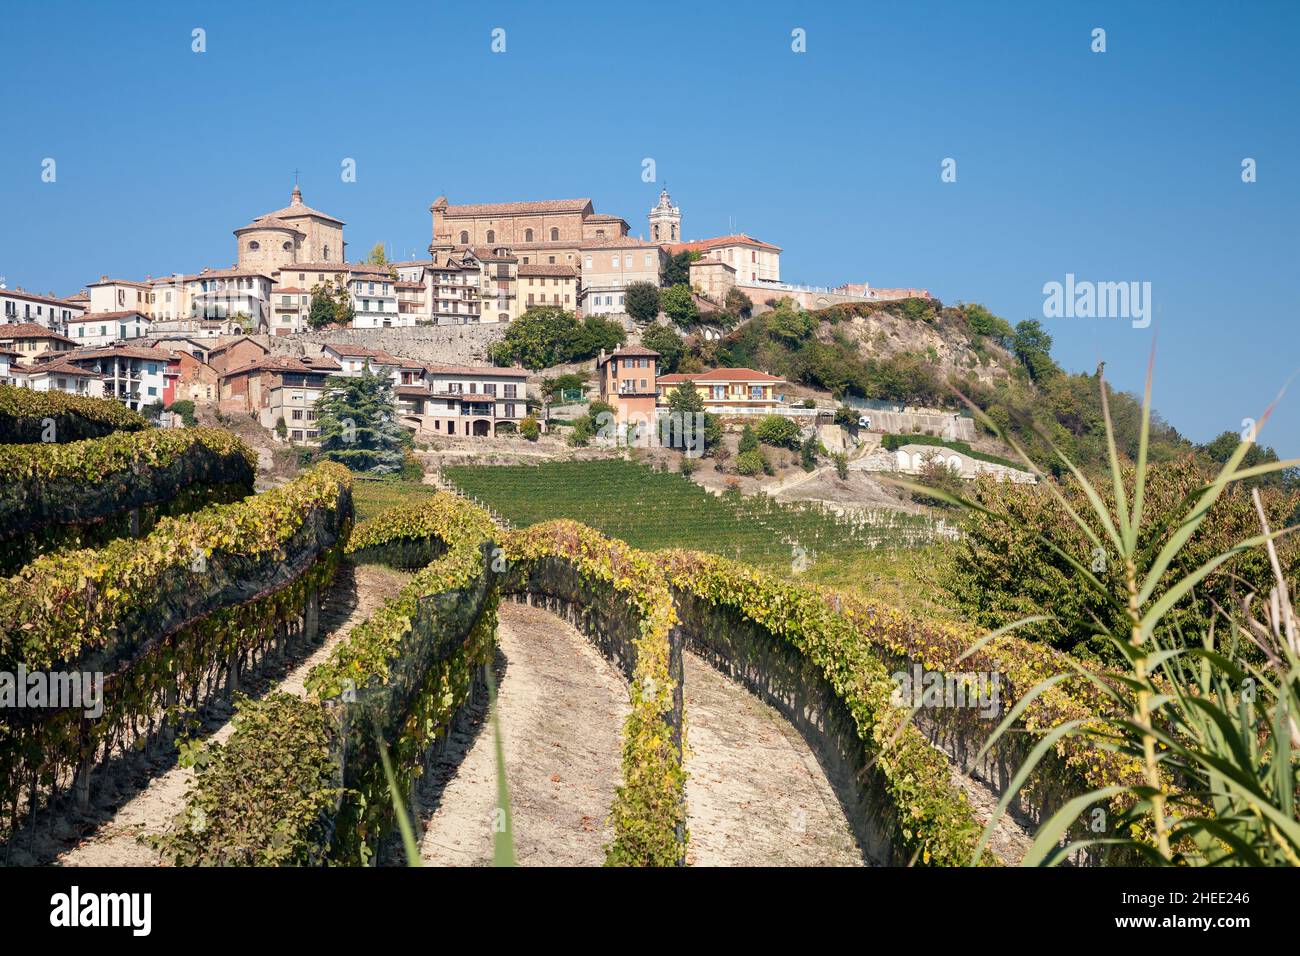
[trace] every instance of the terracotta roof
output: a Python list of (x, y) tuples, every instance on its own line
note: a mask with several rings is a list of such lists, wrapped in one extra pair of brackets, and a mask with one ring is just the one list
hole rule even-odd
[(298, 262), (285, 264), (279, 267), (278, 271), (282, 273), (288, 271), (349, 271), (353, 268), (349, 263), (329, 262)]
[(424, 365), (425, 370), (431, 374), (476, 375), (527, 378), (530, 373), (526, 370), (516, 367), (469, 366), (449, 365)]
[(129, 346), (111, 346), (99, 348), (81, 348), (59, 353), (51, 353), (56, 361), (91, 361), (104, 357), (120, 357), (150, 359), (167, 363), (176, 357), (170, 350), (153, 347)]
[(235, 267), (225, 269), (215, 270), (204, 270), (197, 274), (185, 277), (185, 281), (190, 282), (213, 278), (229, 278), (251, 276), (257, 276), (271, 280), (272, 276), (267, 273), (255, 270), (243, 270)]
[(308, 360), (300, 356), (267, 355), (237, 368), (227, 370), (221, 374), (222, 378), (230, 377), (256, 371), (314, 373), (330, 374), (341, 370), (340, 366), (333, 362), (325, 364), (317, 360)]
[(84, 322), (100, 321), (110, 319), (116, 319), (132, 315), (139, 316), (147, 320), (148, 318), (146, 314), (138, 310), (127, 310), (123, 311), (118, 311), (95, 313), (86, 313), (82, 316), (74, 317), (68, 319), (69, 324)]
[[(455, 205), (447, 204), (442, 206), (446, 217), (453, 218), (491, 216), (507, 216), (550, 213), (581, 212), (592, 204), (589, 198), (574, 199)], [(439, 205), (439, 201), (435, 201), (430, 210)], [(438, 199), (445, 204), (445, 196)]]
[(291, 198), (291, 205), (268, 213), (256, 218), (261, 219), (288, 219), (312, 216), (343, 225), (342, 221), (302, 203), (301, 190), (295, 185)]
[(0, 354), (22, 357), (22, 353), (12, 349), (6, 347), (0, 346)]
[(210, 355), (216, 355), (241, 342), (251, 342), (265, 353), (270, 351), (269, 347), (246, 335), (241, 335), (234, 338), (229, 341), (213, 347), (210, 351)]
[(56, 305), (65, 305), (77, 308), (81, 306), (70, 299), (61, 299), (56, 296), (35, 294), (19, 288), (17, 289), (0, 289), (0, 296), (21, 299), (41, 303)]
[(147, 283), (131, 280), (111, 279), (104, 275), (99, 281), (93, 283), (89, 283), (87, 287), (94, 287), (106, 285), (125, 285), (143, 288), (149, 288)]
[(621, 236), (584, 240), (578, 245), (581, 250), (594, 249), (631, 247), (640, 248), (658, 247), (662, 244), (651, 241), (639, 239), (631, 236)]
[(62, 359), (47, 362), (35, 367), (28, 367), (23, 370), (29, 375), (40, 374), (67, 374), (85, 378), (102, 379), (104, 375), (73, 365)]
[(509, 247), (501, 246), (494, 249), (507, 250), (500, 252), (496, 251), (492, 248), (482, 247), (476, 247), (471, 250), (475, 257), (484, 262), (492, 261), (497, 262), (517, 262), (519, 258), (509, 252)]
[(518, 276), (547, 276), (576, 277), (578, 272), (571, 266), (562, 264), (542, 263), (521, 263), (518, 267)]
[(11, 324), (0, 325), (0, 340), (5, 340), (21, 338), (46, 338), (71, 343), (73, 340), (36, 323), (23, 322)]
[(274, 230), (291, 232), (300, 236), (306, 236), (303, 232), (292, 224), (269, 215), (254, 220), (245, 226), (233, 231), (236, 235), (253, 230)]
[(601, 221), (602, 222), (625, 222), (621, 217), (608, 214), (593, 214), (586, 217), (584, 221), (589, 222)]
[(750, 245), (781, 252), (778, 246), (756, 239), (745, 234), (734, 234), (710, 239), (668, 245), (669, 250), (675, 255), (685, 251), (706, 251), (719, 247), (739, 245)]
[(677, 373), (657, 377), (657, 382), (663, 384), (673, 384), (689, 381), (696, 383), (718, 383), (742, 381), (757, 382), (782, 383), (785, 379), (747, 368), (724, 368), (698, 373)]
[(642, 345), (625, 345), (619, 347), (610, 353), (611, 360), (616, 355), (623, 356), (642, 355), (640, 356), (650, 355), (659, 358), (659, 353), (652, 349), (647, 349)]

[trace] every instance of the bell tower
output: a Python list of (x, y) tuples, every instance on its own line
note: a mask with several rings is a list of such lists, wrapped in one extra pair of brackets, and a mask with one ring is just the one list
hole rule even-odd
[(681, 213), (679, 208), (673, 204), (666, 185), (660, 194), (658, 204), (650, 210), (648, 217), (649, 237), (652, 242), (663, 244), (675, 244), (683, 241), (681, 230)]

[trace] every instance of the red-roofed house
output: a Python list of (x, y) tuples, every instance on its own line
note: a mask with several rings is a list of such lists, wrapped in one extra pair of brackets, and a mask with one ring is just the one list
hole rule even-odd
[(725, 263), (735, 269), (737, 283), (743, 285), (780, 282), (780, 247), (743, 234), (736, 234), (721, 237), (675, 244), (668, 246), (668, 251), (674, 255), (684, 252), (696, 252), (705, 258), (714, 259)]

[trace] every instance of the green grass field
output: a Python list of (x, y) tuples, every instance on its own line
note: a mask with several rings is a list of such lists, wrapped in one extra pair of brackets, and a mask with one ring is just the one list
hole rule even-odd
[(788, 576), (829, 584), (862, 587), (896, 603), (929, 610), (938, 534), (933, 519), (883, 510), (848, 519), (814, 504), (781, 504), (764, 495), (711, 494), (686, 477), (620, 459), (574, 462), (553, 462), (535, 466), (456, 466), (443, 469), (444, 478), (516, 527), (560, 517), (575, 519), (643, 550), (678, 547), (712, 552)]

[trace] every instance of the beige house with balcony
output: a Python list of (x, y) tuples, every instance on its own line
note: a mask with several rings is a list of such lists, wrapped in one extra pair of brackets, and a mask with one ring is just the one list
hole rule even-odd
[(479, 289), (480, 323), (508, 322), (522, 314), (517, 285), (518, 258), (507, 247), (498, 247), (490, 249), (476, 249), (473, 253), (481, 264)]
[(667, 406), (669, 393), (685, 382), (693, 385), (704, 401), (706, 411), (726, 415), (768, 414), (775, 413), (783, 406), (783, 394), (779, 391), (787, 382), (782, 378), (747, 368), (721, 368), (698, 373), (677, 373), (659, 377), (657, 381), (657, 404)]
[(427, 365), (420, 379), (401, 384), (396, 389), (399, 411), (408, 425), (419, 431), (438, 436), (475, 438), (492, 437), (516, 430), (518, 425), (527, 415), (527, 371), (522, 368)]

